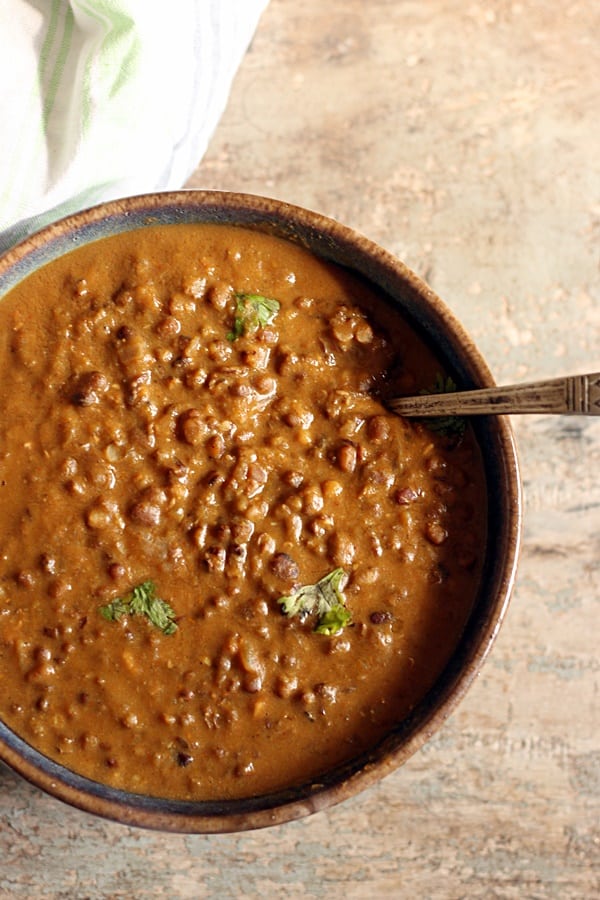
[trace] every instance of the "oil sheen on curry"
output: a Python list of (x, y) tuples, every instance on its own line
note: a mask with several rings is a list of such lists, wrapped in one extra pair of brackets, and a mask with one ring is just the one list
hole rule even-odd
[(0, 717), (21, 737), (52, 759), (98, 782), (149, 795), (194, 799), (242, 798), (301, 784), (366, 751), (411, 711), (443, 669), (463, 629), (477, 590), (485, 544), (485, 491), (481, 459), (472, 433), (455, 420), (426, 425), (405, 420), (386, 410), (386, 395), (434, 389), (441, 367), (396, 311), (357, 278), (287, 241), (248, 230), (216, 225), (176, 225), (137, 230), (82, 247), (25, 279), (0, 305)]

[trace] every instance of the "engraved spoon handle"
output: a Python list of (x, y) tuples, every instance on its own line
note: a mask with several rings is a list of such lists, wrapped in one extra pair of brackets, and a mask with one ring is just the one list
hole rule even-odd
[(513, 414), (541, 413), (554, 414), (600, 415), (600, 372), (582, 375), (568, 376), (535, 382), (449, 393), (430, 394), (392, 399), (389, 404), (393, 410), (404, 416), (427, 417), (446, 415)]

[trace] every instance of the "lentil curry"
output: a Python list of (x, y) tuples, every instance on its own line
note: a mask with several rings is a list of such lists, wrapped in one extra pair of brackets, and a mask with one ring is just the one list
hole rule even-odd
[(356, 277), (288, 241), (240, 228), (216, 225), (178, 225), (142, 229), (77, 249), (22, 281), (0, 305), (0, 717), (41, 752), (79, 773), (119, 788), (157, 796), (194, 799), (241, 798), (300, 784), (365, 751), (407, 715), (440, 674), (464, 627), (477, 588), (486, 537), (484, 478), (478, 448), (470, 429), (449, 436), (386, 411), (385, 395), (431, 388), (440, 366), (396, 311)]

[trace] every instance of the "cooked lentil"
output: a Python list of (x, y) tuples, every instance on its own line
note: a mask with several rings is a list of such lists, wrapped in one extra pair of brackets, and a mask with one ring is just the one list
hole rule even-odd
[[(150, 795), (201, 799), (250, 796), (303, 782), (365, 750), (411, 710), (438, 677), (463, 629), (477, 586), (486, 538), (484, 477), (473, 433), (453, 442), (387, 412), (381, 394), (431, 386), (440, 367), (401, 316), (356, 277), (279, 238), (226, 226), (180, 225), (130, 232), (76, 250), (21, 282), (0, 305), (0, 717), (44, 754), (91, 779)], [(314, 633), (314, 619), (286, 618), (278, 600), (300, 585), (313, 584), (339, 565), (348, 574), (344, 595), (353, 622), (333, 636)], [(142, 616), (126, 614), (109, 622), (98, 611), (149, 579), (176, 614), (177, 630), (165, 635)], [(281, 307), (271, 322), (232, 339), (237, 296), (242, 292), (276, 298)]]

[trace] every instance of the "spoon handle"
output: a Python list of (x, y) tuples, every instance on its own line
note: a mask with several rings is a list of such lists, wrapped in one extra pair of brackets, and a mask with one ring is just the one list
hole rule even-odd
[(392, 399), (389, 405), (398, 413), (405, 416), (426, 417), (445, 415), (514, 414), (540, 413), (555, 414), (600, 415), (600, 372), (582, 375), (568, 376), (535, 382), (449, 393), (430, 394)]

